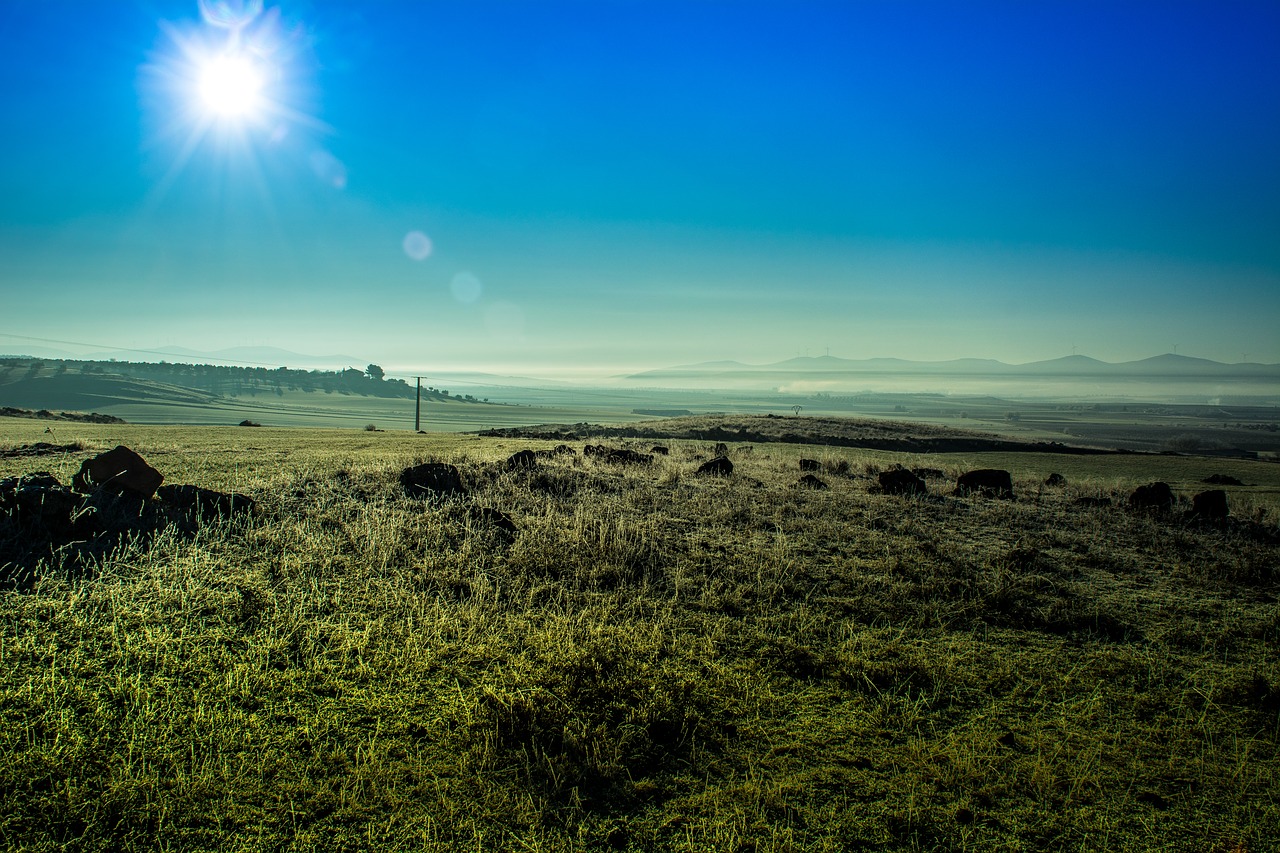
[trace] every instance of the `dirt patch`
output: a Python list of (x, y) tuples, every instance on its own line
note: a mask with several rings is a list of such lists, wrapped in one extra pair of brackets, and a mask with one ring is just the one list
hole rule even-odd
[(85, 448), (82, 444), (78, 443), (59, 445), (43, 442), (39, 442), (29, 445), (22, 445), (14, 448), (0, 449), (0, 458), (34, 457), (82, 452)]

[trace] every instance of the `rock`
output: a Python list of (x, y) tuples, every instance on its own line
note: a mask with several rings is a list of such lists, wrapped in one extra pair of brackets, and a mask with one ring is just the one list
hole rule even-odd
[(499, 531), (506, 536), (513, 536), (520, 531), (512, 520), (504, 513), (496, 509), (488, 507), (473, 507), (468, 510), (468, 515), (472, 520), (495, 529)]
[(820, 471), (822, 467), (820, 462), (817, 460), (801, 458), (799, 461), (799, 468), (803, 471)]
[(42, 471), (17, 477), (0, 480), (0, 499), (5, 494), (24, 489), (61, 488), (62, 484), (49, 472)]
[(1057, 472), (1051, 473), (1045, 481), (1044, 485), (1048, 487), (1064, 487), (1067, 483), (1066, 477)]
[(911, 471), (903, 469), (894, 469), (885, 471), (879, 473), (878, 480), (881, 491), (885, 494), (902, 495), (927, 494), (927, 486), (924, 480)]
[(1201, 518), (1215, 520), (1226, 519), (1229, 514), (1229, 510), (1226, 492), (1219, 489), (1204, 491), (1193, 496), (1191, 514)]
[(1153, 483), (1137, 487), (1129, 496), (1128, 504), (1131, 509), (1148, 510), (1159, 512), (1171, 512), (1174, 501), (1174, 496), (1169, 485), (1163, 482), (1153, 482)]
[(253, 499), (236, 493), (224, 493), (192, 485), (165, 485), (157, 489), (156, 496), (168, 506), (193, 519), (200, 520), (211, 520), (215, 518), (230, 518), (240, 515), (252, 514), (256, 503)]
[(1011, 475), (1008, 471), (997, 469), (977, 469), (963, 474), (958, 478), (955, 491), (959, 495), (966, 495), (976, 491), (983, 494), (1009, 498), (1014, 497)]
[(528, 449), (524, 449), (510, 456), (503, 464), (503, 469), (507, 471), (522, 470), (527, 470), (537, 467), (537, 457), (534, 451)]
[(670, 452), (668, 447), (660, 445), (656, 445), (651, 448), (650, 453), (658, 455), (668, 456)]
[(1244, 486), (1243, 482), (1236, 478), (1228, 475), (1220, 474), (1214, 474), (1201, 481), (1207, 484), (1233, 486)]
[(1089, 507), (1096, 508), (1109, 507), (1113, 504), (1110, 497), (1092, 497), (1086, 496), (1077, 498), (1073, 503), (1077, 506)]
[(48, 472), (38, 472), (30, 475), (0, 480), (0, 514), (4, 514), (13, 523), (19, 526), (62, 537), (71, 535), (76, 516), (83, 506), (84, 498), (64, 486)]
[(644, 454), (625, 448), (610, 448), (602, 446), (587, 445), (584, 449), (584, 455), (592, 456), (602, 461), (614, 464), (627, 464), (650, 465), (655, 461), (652, 454)]
[(946, 473), (941, 469), (929, 467), (918, 467), (911, 470), (916, 476), (922, 479), (942, 479), (946, 478)]
[(426, 463), (404, 469), (400, 476), (400, 482), (407, 495), (414, 498), (447, 497), (466, 494), (466, 490), (462, 483), (458, 469), (453, 465), (445, 463)]
[(122, 445), (84, 462), (73, 480), (73, 489), (84, 492), (96, 487), (107, 488), (116, 491), (129, 491), (147, 498), (151, 497), (164, 480), (164, 476), (150, 466), (134, 451)]
[(573, 448), (566, 444), (559, 444), (553, 449), (553, 453), (558, 455), (577, 456), (576, 452)]
[(696, 472), (697, 475), (712, 476), (727, 476), (732, 474), (734, 465), (726, 456), (718, 456), (700, 465)]
[(242, 420), (238, 425), (242, 427), (261, 427), (262, 424), (249, 419)]
[(824, 490), (829, 488), (827, 483), (812, 473), (808, 473), (801, 477), (797, 483), (798, 486), (818, 490)]
[(720, 442), (715, 445), (714, 452), (717, 457), (728, 456), (729, 450), (727, 444)]

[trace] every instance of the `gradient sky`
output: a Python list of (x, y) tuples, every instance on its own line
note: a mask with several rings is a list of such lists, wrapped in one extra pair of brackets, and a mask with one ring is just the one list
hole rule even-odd
[[(535, 373), (557, 368), (634, 369), (713, 359), (767, 362), (802, 355), (1029, 361), (1079, 352), (1115, 362), (1171, 351), (1226, 361), (1280, 361), (1280, 4), (1273, 2), (673, 2), (297, 2), (205, 1), (210, 17), (246, 9), (239, 44), (276, 73), (264, 91), (271, 108), (247, 122), (208, 121), (194, 92), (195, 56), (225, 48), (233, 31), (210, 23), (195, 0), (0, 2), (0, 351), (22, 351), (18, 335), (123, 347), (273, 345), (311, 354), (342, 352), (400, 369), (470, 368)], [(411, 231), (430, 238), (427, 257), (410, 257)]]

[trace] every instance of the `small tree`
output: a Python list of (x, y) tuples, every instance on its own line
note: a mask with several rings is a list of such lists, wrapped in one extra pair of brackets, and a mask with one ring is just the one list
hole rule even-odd
[(383, 368), (376, 364), (371, 363), (366, 368), (365, 372), (370, 379), (377, 381), (383, 380), (385, 376), (385, 372)]

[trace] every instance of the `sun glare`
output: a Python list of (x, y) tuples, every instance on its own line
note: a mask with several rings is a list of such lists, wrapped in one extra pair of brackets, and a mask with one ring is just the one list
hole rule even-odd
[(221, 55), (209, 59), (199, 71), (198, 90), (203, 107), (212, 115), (225, 119), (251, 119), (260, 109), (263, 84), (262, 74), (249, 58), (236, 55)]

